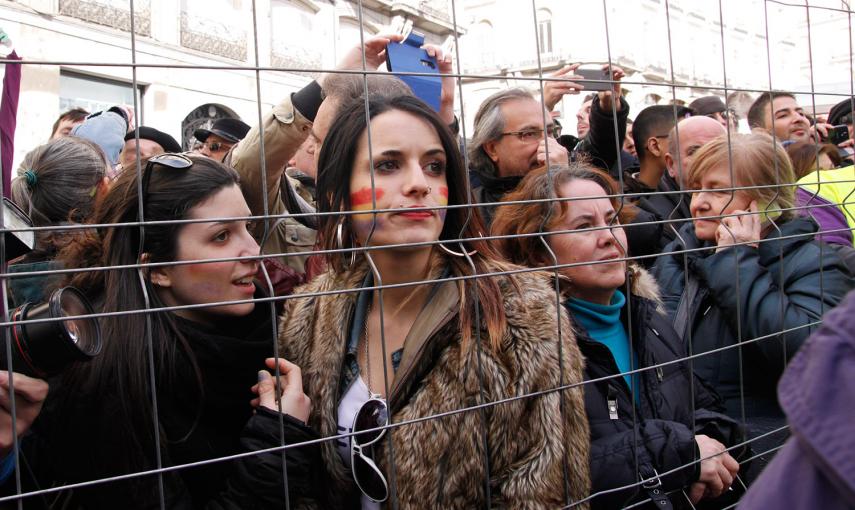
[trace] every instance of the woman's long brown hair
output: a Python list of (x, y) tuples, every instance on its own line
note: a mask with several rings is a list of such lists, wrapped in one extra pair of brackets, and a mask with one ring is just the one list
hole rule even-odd
[(541, 167), (530, 172), (525, 176), (516, 189), (505, 196), (502, 202), (521, 202), (499, 205), (493, 219), (491, 230), (492, 236), (504, 236), (496, 241), (500, 253), (510, 262), (529, 267), (539, 267), (553, 265), (554, 261), (543, 243), (543, 237), (531, 235), (541, 231), (541, 227), (545, 218), (550, 218), (543, 228), (545, 233), (553, 230), (567, 212), (568, 202), (556, 200), (559, 196), (558, 190), (566, 183), (576, 180), (587, 180), (598, 184), (608, 196), (618, 214), (620, 224), (627, 224), (635, 213), (634, 207), (620, 200), (618, 184), (606, 173), (585, 162), (574, 162), (567, 166)]
[[(393, 97), (370, 96), (368, 102), (368, 113), (364, 98), (342, 106), (338, 120), (332, 127), (323, 145), (319, 156), (317, 189), (319, 212), (350, 211), (350, 178), (359, 141), (370, 120), (384, 112), (396, 110), (408, 113), (426, 121), (435, 129), (446, 154), (446, 175), (449, 192), (448, 201), (450, 206), (472, 203), (471, 195), (467, 201), (467, 173), (455, 138), (444, 123), (430, 107), (415, 97), (402, 95)], [(504, 267), (500, 256), (491, 245), (480, 239), (486, 230), (476, 206), (448, 208), (440, 237), (449, 249), (459, 252), (463, 249), (478, 251), (471, 258), (474, 269), (465, 257), (441, 255), (452, 268), (454, 275), (487, 275)], [(485, 276), (461, 281), (460, 326), (464, 344), (471, 339), (474, 322), (476, 302), (480, 304), (482, 319), (486, 324), (491, 347), (498, 351), (506, 326), (506, 321), (501, 290), (494, 277)], [(325, 251), (354, 247), (349, 216), (323, 215), (319, 222), (320, 244)], [(349, 270), (350, 253), (328, 253), (325, 260), (333, 271), (342, 272)], [(342, 221), (342, 238), (344, 246), (337, 246), (337, 228)], [(458, 239), (472, 239), (458, 243)], [(438, 247), (433, 247), (437, 253), (441, 253)]]

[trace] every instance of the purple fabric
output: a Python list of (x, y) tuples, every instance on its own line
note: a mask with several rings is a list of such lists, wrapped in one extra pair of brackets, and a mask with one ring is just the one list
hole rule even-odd
[[(815, 238), (827, 243), (843, 245), (853, 247), (853, 236), (845, 216), (838, 206), (822, 197), (800, 187), (796, 188), (796, 207), (810, 206), (812, 208), (799, 210), (799, 215), (812, 217), (820, 226), (820, 232)], [(836, 232), (821, 233), (836, 230)]]
[(791, 427), (792, 437), (753, 485), (740, 504), (739, 509), (794, 508), (836, 509), (855, 508), (855, 437), (852, 433), (852, 425), (855, 421), (855, 334), (855, 292), (851, 292), (841, 305), (825, 315), (823, 325), (808, 341), (793, 359), (781, 380), (778, 388), (779, 400), (788, 417)]
[[(2, 165), (2, 171), (3, 197), (10, 197), (11, 178), (14, 153), (14, 139), (16, 128), (16, 120), (21, 78), (21, 64), (15, 63), (5, 63), (2, 98), (0, 102), (0, 165)], [(8, 55), (7, 60), (21, 60), (14, 50)]]

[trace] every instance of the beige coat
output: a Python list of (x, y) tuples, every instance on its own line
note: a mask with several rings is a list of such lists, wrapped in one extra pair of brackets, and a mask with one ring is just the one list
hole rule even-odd
[[(267, 214), (273, 216), (283, 216), (288, 213), (280, 196), (280, 183), (289, 159), (295, 154), (311, 130), (311, 122), (294, 108), (289, 95), (262, 118), (261, 128), (255, 125), (226, 157), (225, 162), (237, 170), (241, 179), (241, 189), (253, 216), (265, 214), (264, 199), (266, 194), (267, 202)], [(272, 230), (262, 248), (262, 254), (281, 256), (284, 263), (303, 274), (307, 256), (298, 254), (312, 250), (315, 242), (315, 231), (306, 227), (289, 217), (271, 219)], [(264, 168), (266, 175), (266, 189), (262, 180), (261, 135), (263, 130), (264, 137)], [(264, 227), (263, 222), (258, 222), (254, 233), (260, 237)]]
[[(486, 507), (485, 482), (488, 478), (493, 508), (554, 509), (586, 496), (589, 490), (588, 458), (589, 438), (581, 386), (462, 412), (458, 410), (583, 381), (583, 361), (563, 307), (557, 304), (555, 292), (542, 272), (499, 277), (508, 324), (498, 353), (491, 350), (483, 324), (480, 334), (483, 339), (463, 350), (458, 322), (459, 298), (458, 282), (439, 283), (405, 339), (403, 356), (391, 387), (388, 400), (393, 423), (409, 422), (441, 413), (451, 414), (390, 429), (394, 468), (389, 465), (389, 442), (384, 440), (374, 456), (392, 486), (396, 485), (399, 508), (482, 508)], [(357, 292), (300, 298), (301, 294), (360, 288), (366, 273), (365, 265), (342, 275), (324, 273), (286, 301), (279, 334), (281, 354), (302, 367), (304, 390), (313, 402), (309, 422), (324, 438), (337, 435), (337, 409), (341, 396), (340, 383)], [(360, 500), (350, 475), (341, 460), (333, 440), (323, 442), (322, 455), (331, 483), (323, 490), (333, 498), (333, 507), (347, 507)], [(485, 445), (489, 454), (489, 472), (485, 460)], [(479, 384), (479, 369), (483, 371), (483, 385)], [(562, 336), (558, 343), (559, 317)]]

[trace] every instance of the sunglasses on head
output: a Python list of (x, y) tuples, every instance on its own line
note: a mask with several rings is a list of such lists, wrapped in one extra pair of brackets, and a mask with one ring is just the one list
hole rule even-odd
[[(389, 423), (387, 406), (385, 401), (377, 397), (373, 397), (362, 405), (354, 418), (352, 429), (353, 434), (350, 439), (351, 449), (351, 462), (354, 481), (362, 492), (370, 499), (375, 502), (380, 503), (388, 499), (389, 494), (387, 481), (374, 461), (372, 447), (383, 438), (386, 432), (386, 427)], [(359, 432), (368, 430), (370, 432)]]
[(149, 158), (143, 171), (142, 178), (142, 204), (145, 205), (148, 197), (148, 189), (152, 174), (155, 166), (163, 166), (175, 170), (187, 169), (193, 165), (193, 161), (183, 154), (167, 153), (163, 153)]

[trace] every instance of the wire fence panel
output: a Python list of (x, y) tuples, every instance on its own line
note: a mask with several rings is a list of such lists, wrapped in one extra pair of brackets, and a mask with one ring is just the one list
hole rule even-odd
[(0, 505), (21, 508), (735, 508), (764, 469), (800, 430), (786, 388), (776, 386), (795, 355), (853, 287), (853, 115), (855, 111), (851, 11), (845, 0), (774, 1), (344, 0), (165, 1), (161, 0), (21, 0), (0, 3), (0, 44), (7, 53), (0, 110), (0, 157), (3, 166), (0, 253), (4, 339), (0, 407)]

